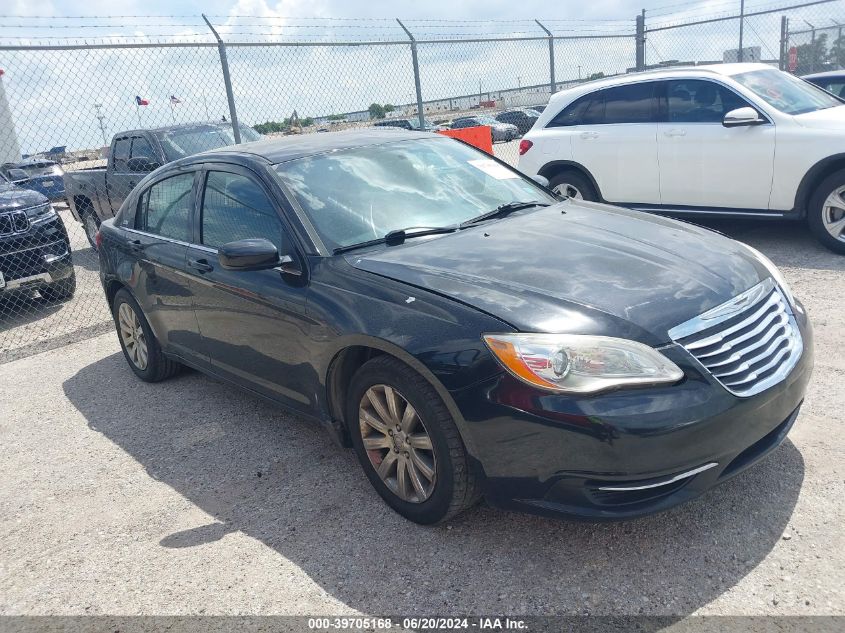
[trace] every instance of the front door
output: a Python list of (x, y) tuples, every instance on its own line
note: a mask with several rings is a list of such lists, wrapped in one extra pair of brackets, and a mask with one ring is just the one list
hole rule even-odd
[(305, 314), (306, 285), (298, 278), (289, 278), (276, 269), (253, 271), (233, 271), (222, 268), (217, 257), (217, 248), (225, 243), (248, 238), (266, 238), (276, 245), (280, 252), (291, 252), (291, 238), (270, 193), (255, 175), (247, 170), (233, 166), (212, 166), (205, 176), (194, 243), (187, 252), (187, 268), (192, 280), (195, 314), (203, 340), (203, 348), (212, 370), (226, 377), (294, 407), (309, 409), (313, 404), (314, 394), (309, 392), (316, 379), (309, 371), (309, 353), (304, 342), (309, 337)]
[(727, 128), (722, 125), (725, 114), (737, 108), (752, 107), (745, 99), (724, 85), (711, 80), (682, 79), (665, 81), (664, 115), (658, 131), (658, 143), (662, 205), (671, 206), (741, 209), (768, 209), (772, 183), (775, 142), (775, 127), (770, 123), (751, 126)]

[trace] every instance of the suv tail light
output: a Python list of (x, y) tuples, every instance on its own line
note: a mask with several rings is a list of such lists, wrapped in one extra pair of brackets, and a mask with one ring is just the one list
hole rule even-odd
[(95, 235), (95, 242), (97, 249), (100, 249), (102, 245), (103, 239), (101, 231), (98, 230), (96, 234)]
[(524, 155), (533, 145), (532, 141), (525, 139), (521, 139), (519, 146), (519, 156)]

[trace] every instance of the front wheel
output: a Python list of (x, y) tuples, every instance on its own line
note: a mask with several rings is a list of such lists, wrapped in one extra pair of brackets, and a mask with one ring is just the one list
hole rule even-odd
[(817, 188), (810, 200), (808, 207), (808, 222), (811, 230), (819, 241), (829, 249), (839, 254), (845, 254), (845, 170), (841, 170), (827, 177)]
[(448, 410), (433, 387), (411, 368), (391, 356), (380, 356), (364, 364), (353, 377), (347, 403), (347, 418), (354, 447), (363, 468), (372, 485), (389, 506), (409, 520), (422, 524), (431, 524), (445, 521), (475, 504), (480, 497), (480, 479), (469, 459), (457, 428)]

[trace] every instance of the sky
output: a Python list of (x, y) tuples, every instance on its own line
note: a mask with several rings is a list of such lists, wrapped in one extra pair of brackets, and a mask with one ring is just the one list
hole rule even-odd
[[(415, 97), (410, 48), (395, 18), (401, 18), (420, 40), (447, 40), (419, 45), (422, 92), (425, 100), (545, 83), (549, 80), (548, 46), (545, 40), (462, 43), (447, 41), (451, 36), (499, 37), (543, 36), (533, 18), (538, 18), (558, 35), (594, 36), (590, 39), (555, 41), (555, 65), (558, 82), (597, 72), (620, 73), (634, 65), (634, 39), (617, 37), (634, 31), (634, 16), (645, 7), (648, 25), (654, 26), (736, 13), (739, 0), (593, 0), (586, 2), (535, 0), (429, 0), (425, 2), (316, 0), (203, 0), (127, 0), (120, 2), (101, 0), (5, 0), (0, 11), (0, 44), (41, 44), (97, 42), (213, 42), (199, 15), (205, 11), (228, 42), (305, 42), (390, 40), (401, 44), (336, 47), (324, 46), (228, 46), (228, 55), (239, 119), (248, 125), (283, 119), (293, 113), (312, 116), (366, 109), (370, 103), (412, 103)], [(0, 51), (3, 84), (24, 154), (64, 145), (76, 149), (104, 145), (96, 108), (98, 103), (107, 140), (119, 130), (219, 118), (228, 112), (216, 47), (40, 51)], [(647, 38), (646, 57), (649, 63), (670, 60), (720, 60), (724, 51), (737, 46), (737, 20), (653, 33)], [(746, 46), (760, 45), (764, 58), (777, 58), (780, 13), (746, 20)], [(839, 15), (845, 23), (845, 0), (800, 10), (800, 17), (819, 23)], [(790, 0), (746, 0), (747, 9), (791, 5)], [(151, 101), (149, 106), (135, 108), (135, 95)], [(171, 106), (171, 95), (181, 102)]]

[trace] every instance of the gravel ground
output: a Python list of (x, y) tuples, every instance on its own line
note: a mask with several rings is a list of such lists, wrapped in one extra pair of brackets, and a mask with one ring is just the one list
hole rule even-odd
[(761, 464), (692, 503), (660, 515), (624, 523), (593, 525), (543, 519), (480, 506), (442, 527), (419, 527), (391, 513), (371, 489), (350, 451), (339, 450), (317, 426), (194, 372), (157, 385), (142, 384), (126, 367), (113, 332), (0, 366), (0, 614), (537, 614), (845, 614), (844, 456), (845, 362), (843, 356), (845, 260), (821, 249), (801, 226), (726, 223), (715, 227), (758, 247), (780, 265), (807, 307), (816, 329), (817, 366), (806, 404), (787, 442)]

